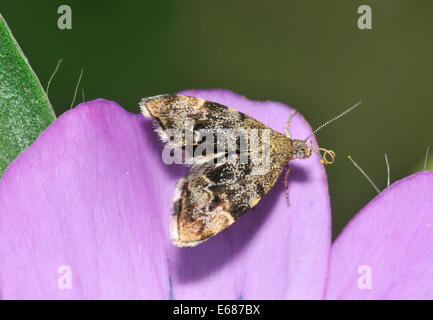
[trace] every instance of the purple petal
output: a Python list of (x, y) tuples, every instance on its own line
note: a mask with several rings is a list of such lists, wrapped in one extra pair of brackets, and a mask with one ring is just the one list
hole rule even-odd
[[(187, 250), (175, 250), (174, 257), (177, 271), (173, 273), (173, 282), (182, 284), (176, 293), (175, 298), (231, 298), (240, 296), (246, 299), (303, 298), (321, 298), (324, 290), (324, 276), (327, 270), (330, 241), (330, 207), (325, 170), (315, 154), (309, 159), (290, 162), (292, 169), (289, 185), (291, 204), (287, 206), (282, 178), (257, 206), (227, 230), (201, 246)], [(274, 102), (255, 102), (226, 90), (192, 90), (179, 93), (205, 99), (230, 106), (259, 120), (273, 129), (282, 132), (292, 109), (282, 104)], [(312, 130), (301, 116), (297, 115), (292, 120), (290, 130), (293, 138), (305, 138)], [(207, 281), (196, 281), (200, 277)], [(209, 292), (209, 285), (214, 289)]]
[[(0, 298), (84, 298), (89, 299), (112, 298), (162, 299), (171, 298), (321, 298), (324, 289), (330, 242), (330, 212), (326, 178), (323, 167), (315, 155), (310, 159), (292, 162), (293, 171), (289, 181), (291, 207), (287, 206), (281, 179), (256, 209), (249, 212), (225, 232), (195, 248), (176, 248), (171, 244), (168, 231), (171, 201), (176, 181), (188, 171), (182, 166), (165, 166), (161, 160), (162, 144), (153, 129), (151, 122), (138, 115), (130, 114), (114, 103), (100, 99), (80, 105), (55, 121), (7, 170), (0, 181)], [(290, 111), (286, 105), (270, 102), (253, 102), (229, 92), (219, 91), (195, 91), (197, 95), (208, 95), (213, 100), (244, 111), (281, 132)], [(291, 130), (294, 137), (304, 138), (311, 130), (298, 114), (293, 120)], [(70, 267), (72, 288), (68, 289), (58, 283), (65, 275), (63, 265)]]
[(433, 172), (426, 171), (415, 174), (397, 182), (385, 190), (360, 211), (344, 230), (333, 245), (331, 257), (329, 279), (326, 294), (328, 299), (433, 299), (433, 192), (431, 188), (433, 184)]
[[(160, 158), (160, 146), (156, 141), (151, 125), (138, 116), (126, 112), (115, 103), (102, 100), (95, 100), (78, 106), (58, 119), (38, 138), (36, 142), (9, 167), (0, 181), (0, 292), (2, 298), (166, 298), (169, 288), (165, 251), (168, 243), (163, 241), (165, 228), (158, 216), (161, 212), (158, 192), (168, 197), (171, 191), (168, 185), (159, 183), (159, 179), (170, 180), (170, 171), (166, 172), (162, 165), (156, 164)], [(58, 268), (63, 265), (70, 266), (72, 274), (72, 290), (60, 290), (58, 286)]]

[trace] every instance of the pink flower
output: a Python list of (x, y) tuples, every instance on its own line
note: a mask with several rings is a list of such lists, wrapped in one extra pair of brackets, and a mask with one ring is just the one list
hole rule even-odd
[[(4, 299), (36, 298), (41, 299), (94, 299), (111, 298), (134, 299), (244, 299), (399, 298), (431, 298), (433, 259), (431, 228), (433, 213), (433, 193), (427, 186), (433, 183), (433, 173), (420, 173), (392, 185), (360, 212), (339, 237), (331, 250), (331, 216), (325, 171), (316, 154), (305, 160), (293, 160), (289, 186), (291, 205), (287, 207), (282, 178), (255, 209), (248, 212), (230, 228), (200, 246), (192, 248), (177, 248), (171, 244), (169, 234), (170, 207), (176, 181), (188, 172), (180, 165), (165, 166), (161, 160), (162, 145), (152, 127), (152, 123), (141, 116), (128, 113), (115, 103), (100, 99), (82, 104), (58, 118), (38, 139), (9, 166), (0, 181), (0, 297)], [(228, 91), (208, 90), (183, 93), (228, 105), (254, 117), (281, 133), (292, 109), (276, 102), (254, 102)], [(291, 133), (294, 138), (305, 138), (312, 130), (299, 114), (291, 120)]]
[(327, 299), (433, 299), (433, 191), (431, 187), (433, 183), (433, 171), (424, 171), (413, 175), (394, 183), (375, 198), (356, 215), (333, 244), (331, 257), (326, 295)]

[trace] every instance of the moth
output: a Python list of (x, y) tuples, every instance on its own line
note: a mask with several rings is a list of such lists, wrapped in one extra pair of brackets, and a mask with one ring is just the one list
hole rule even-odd
[[(142, 99), (139, 104), (143, 115), (154, 120), (157, 133), (166, 144), (178, 149), (190, 156), (190, 173), (183, 177), (177, 184), (172, 206), (172, 212), (170, 224), (170, 233), (173, 244), (180, 247), (195, 246), (207, 240), (232, 224), (248, 210), (254, 207), (271, 189), (286, 168), (285, 185), (290, 171), (288, 164), (294, 158), (302, 159), (310, 157), (313, 152), (319, 152), (306, 142), (318, 130), (347, 113), (360, 104), (358, 103), (313, 131), (305, 140), (291, 139), (288, 130), (291, 115), (287, 122), (285, 135), (271, 129), (259, 121), (234, 109), (217, 103), (193, 97), (180, 95), (160, 95)], [(259, 168), (262, 164), (252, 161), (259, 154), (268, 156), (268, 168), (261, 174)], [(215, 139), (206, 145), (207, 149), (200, 150), (203, 132)], [(331, 150), (321, 149), (333, 160), (334, 154)], [(257, 140), (255, 144), (247, 143), (253, 140), (253, 135)], [(231, 139), (231, 144), (220, 143)], [(188, 137), (188, 129), (193, 136)], [(322, 158), (324, 162), (329, 160)]]

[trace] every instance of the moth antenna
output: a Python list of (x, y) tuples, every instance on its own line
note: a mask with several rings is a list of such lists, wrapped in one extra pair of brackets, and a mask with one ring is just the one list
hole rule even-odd
[(349, 154), (348, 158), (353, 164), (364, 176), (370, 183), (375, 189), (379, 195), (380, 191), (378, 188), (371, 179), (359, 165), (354, 161), (350, 155)]
[(385, 159), (387, 171), (387, 188), (390, 184), (390, 168), (387, 155), (385, 152)]
[(335, 117), (329, 120), (321, 125), (312, 132), (304, 141), (306, 141), (312, 136), (324, 127), (338, 119), (342, 117), (357, 107), (363, 102), (361, 100), (354, 105), (347, 109), (346, 110)]
[(428, 157), (429, 151), (429, 145), (427, 148), (424, 164), (424, 169), (423, 167), (424, 172), (426, 169)]

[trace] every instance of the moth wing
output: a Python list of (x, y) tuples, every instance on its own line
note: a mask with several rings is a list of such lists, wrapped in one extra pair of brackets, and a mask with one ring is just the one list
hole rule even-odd
[(139, 105), (144, 116), (153, 119), (156, 125), (156, 131), (162, 140), (172, 148), (178, 148), (182, 149), (191, 156), (191, 163), (186, 164), (199, 165), (212, 161), (217, 157), (222, 155), (215, 152), (213, 146), (217, 140), (210, 141), (212, 152), (197, 152), (197, 148), (201, 141), (198, 132), (205, 136), (211, 136), (216, 135), (219, 131), (235, 129), (245, 127), (257, 129), (270, 129), (260, 122), (244, 114), (226, 106), (216, 103), (193, 97), (180, 95), (161, 95), (142, 99)]
[(172, 241), (176, 246), (195, 246), (215, 235), (231, 225), (249, 209), (254, 207), (271, 188), (276, 183), (289, 159), (283, 154), (275, 154), (275, 150), (271, 149), (271, 165), (265, 174), (254, 174), (250, 164), (243, 164), (238, 161), (232, 163), (227, 162), (213, 166), (205, 166), (193, 167), (193, 171), (180, 180), (176, 188), (176, 194), (173, 204), (173, 214), (171, 218), (170, 229)]
[[(177, 95), (163, 95), (144, 99), (139, 103), (144, 116), (152, 118), (157, 124), (156, 130), (164, 142), (185, 150), (188, 144), (186, 131), (190, 129), (194, 132), (202, 130), (226, 135), (223, 140), (234, 136), (230, 129), (256, 129), (261, 132), (269, 132), (269, 140), (265, 141), (263, 137), (264, 133), (260, 133), (261, 144), (254, 147), (250, 143), (244, 149), (241, 145), (242, 133), (237, 139), (235, 149), (229, 161), (218, 161), (229, 156), (229, 146), (221, 152), (214, 152), (203, 154), (193, 152), (191, 172), (178, 182), (173, 203), (173, 212), (170, 225), (170, 232), (173, 243), (178, 246), (195, 246), (215, 235), (229, 226), (249, 209), (255, 206), (276, 182), (284, 167), (291, 158), (292, 152), (289, 139), (285, 136), (272, 130), (260, 122), (242, 113), (223, 105), (192, 97)], [(251, 161), (251, 155), (256, 151), (270, 156), (264, 162), (256, 163)], [(175, 130), (180, 138), (173, 142), (169, 137), (171, 130)], [(198, 148), (199, 141), (193, 140), (193, 147)], [(249, 160), (246, 164), (241, 158), (246, 155)], [(213, 144), (211, 150), (217, 150), (217, 144)]]

